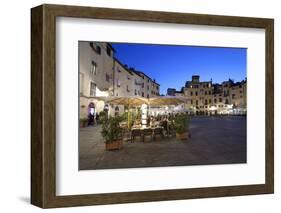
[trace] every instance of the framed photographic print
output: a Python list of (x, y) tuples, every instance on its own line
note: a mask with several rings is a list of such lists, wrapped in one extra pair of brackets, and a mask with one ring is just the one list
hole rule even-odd
[(42, 208), (155, 201), (274, 193), (274, 24), (273, 19), (223, 16), (101, 8), (55, 5), (42, 5), (31, 9), (31, 96), (32, 123), (31, 130), (31, 203)]

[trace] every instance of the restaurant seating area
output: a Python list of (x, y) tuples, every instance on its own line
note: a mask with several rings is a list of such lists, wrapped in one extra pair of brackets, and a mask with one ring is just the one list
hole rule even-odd
[(178, 137), (176, 133), (176, 128), (178, 133), (179, 125), (181, 128), (181, 133), (187, 131), (187, 125), (188, 121), (185, 119), (179, 122), (176, 119), (182, 115), (187, 116), (187, 112), (183, 105), (187, 99), (183, 97), (171, 96), (160, 96), (148, 98), (133, 96), (124, 97), (120, 96), (99, 96), (95, 98), (97, 102), (101, 101), (106, 106), (110, 105), (115, 106), (123, 106), (123, 110), (121, 113), (119, 107), (114, 108), (114, 113), (107, 111), (109, 110), (103, 111), (106, 116), (97, 116), (106, 118), (109, 123), (104, 123), (102, 133), (106, 142), (109, 143), (119, 140), (125, 141), (133, 143), (138, 141), (145, 142), (150, 142), (166, 138)]
[(123, 122), (119, 125), (123, 128), (123, 138), (133, 143), (136, 142), (150, 142), (165, 138), (166, 137), (171, 137), (175, 136), (174, 119), (175, 115), (169, 113), (168, 115), (148, 116), (146, 125), (142, 125), (140, 120), (136, 120), (133, 122), (131, 127), (128, 127), (127, 122)]

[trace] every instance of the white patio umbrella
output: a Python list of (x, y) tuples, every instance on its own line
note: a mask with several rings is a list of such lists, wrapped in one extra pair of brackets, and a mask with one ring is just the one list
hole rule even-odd
[(104, 101), (104, 102), (117, 105), (135, 106), (138, 106), (144, 104), (148, 104), (148, 99), (142, 97), (134, 96), (111, 96), (105, 97), (99, 96), (101, 97), (95, 97), (95, 99)]
[(178, 105), (184, 103), (188, 100), (186, 97), (172, 96), (156, 96), (158, 97), (153, 97), (149, 99), (149, 105), (154, 106), (173, 105)]
[[(129, 110), (130, 107), (139, 106), (143, 104), (148, 104), (148, 99), (146, 98), (141, 97), (137, 96), (110, 96), (106, 97), (96, 97), (97, 100), (101, 100), (105, 102), (110, 104), (121, 105), (127, 106)], [(129, 124), (129, 114), (128, 116), (128, 126)]]
[(97, 100), (102, 100), (106, 102), (107, 103), (119, 105), (124, 105), (128, 107), (128, 108), (132, 106), (139, 106), (143, 104), (149, 105), (150, 106), (162, 106), (173, 105), (177, 105), (185, 103), (188, 99), (186, 97), (172, 96), (158, 96), (147, 99), (147, 98), (136, 96), (123, 96), (125, 97), (119, 96), (109, 96), (107, 97), (96, 97)]
[(104, 97), (106, 96), (101, 96), (99, 97), (94, 97), (95, 99), (104, 101), (108, 103), (119, 105), (138, 106), (144, 104), (155, 106), (170, 105), (178, 105), (184, 103), (188, 100), (186, 97), (172, 96), (160, 96), (152, 97), (148, 99), (143, 97), (135, 96), (110, 96)]

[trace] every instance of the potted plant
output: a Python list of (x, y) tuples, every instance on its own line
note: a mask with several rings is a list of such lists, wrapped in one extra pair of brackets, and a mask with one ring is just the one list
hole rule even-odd
[(188, 129), (189, 127), (189, 120), (187, 115), (183, 114), (182, 115), (178, 115), (175, 117), (175, 121), (174, 125), (176, 133), (176, 138), (179, 140), (187, 140), (190, 136)]
[(105, 120), (102, 124), (102, 131), (101, 133), (105, 141), (105, 144), (106, 150), (117, 150), (122, 148), (122, 129), (120, 126), (120, 122), (122, 121), (122, 117), (118, 116), (114, 117), (111, 117)]
[(86, 118), (80, 118), (79, 122), (79, 126), (82, 127), (86, 127), (88, 122), (88, 119)]
[(99, 121), (101, 124), (104, 123), (107, 119), (107, 113), (105, 111), (101, 111), (99, 114)]

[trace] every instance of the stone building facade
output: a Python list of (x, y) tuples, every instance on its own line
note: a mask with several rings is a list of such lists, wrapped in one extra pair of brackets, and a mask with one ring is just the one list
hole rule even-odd
[(239, 82), (234, 82), (230, 79), (219, 84), (213, 84), (212, 81), (208, 81), (200, 82), (200, 76), (192, 76), (192, 81), (187, 81), (184, 90), (184, 95), (188, 100), (186, 104), (186, 109), (190, 112), (194, 114), (202, 114), (206, 115), (215, 114), (245, 114), (247, 105), (247, 96), (246, 98), (247, 90), (247, 84), (246, 80)]
[(137, 76), (136, 75), (137, 82), (139, 82), (141, 86), (140, 93), (137, 94), (142, 97), (148, 98), (156, 96), (159, 96), (159, 92), (160, 86), (154, 79), (152, 79), (143, 72), (141, 71), (132, 70)]
[(191, 81), (187, 81), (184, 87), (179, 91), (174, 90), (176, 89), (170, 88), (167, 90), (167, 94), (177, 96), (186, 97), (185, 110), (191, 114), (200, 115), (225, 114), (246, 114), (247, 102), (247, 84), (246, 80), (239, 82), (234, 82), (230, 79), (219, 84), (212, 83), (212, 80), (208, 81), (200, 81), (200, 76), (194, 74)]
[(95, 97), (102, 96), (139, 96), (148, 98), (159, 95), (160, 85), (143, 72), (136, 70), (125, 65), (115, 57), (115, 50), (109, 43), (101, 42), (96, 42), (80, 41), (78, 47), (79, 45), (79, 81), (80, 103), (80, 118), (86, 118), (89, 113), (98, 113), (102, 111), (107, 111), (109, 115), (123, 114), (124, 110), (124, 106), (109, 105), (102, 101), (98, 101)]

